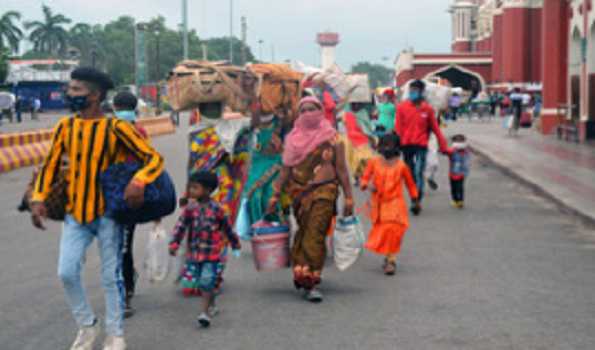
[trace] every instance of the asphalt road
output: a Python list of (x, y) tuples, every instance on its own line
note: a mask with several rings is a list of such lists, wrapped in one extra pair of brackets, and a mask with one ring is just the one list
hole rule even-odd
[[(141, 274), (148, 225), (140, 228), (135, 245), (137, 265), (141, 273), (135, 305), (137, 313), (126, 325), (129, 349), (222, 349), (226, 350), (275, 349), (432, 349), (595, 349), (595, 236), (593, 229), (566, 215), (489, 166), (475, 159), (467, 188), (467, 209), (459, 211), (449, 206), (447, 179), (443, 162), (439, 191), (429, 194), (422, 217), (413, 219), (399, 260), (398, 275), (386, 278), (381, 272), (381, 258), (367, 252), (348, 272), (340, 272), (329, 263), (322, 286), (326, 299), (320, 306), (305, 303), (293, 289), (289, 270), (260, 274), (254, 270), (247, 244), (242, 258), (228, 265), (224, 294), (220, 301), (222, 312), (207, 331), (194, 327), (200, 300), (183, 298), (171, 281), (152, 286)], [(27, 215), (19, 214), (15, 209), (32, 169), (22, 169), (0, 176), (0, 350), (40, 350), (67, 349), (77, 330), (67, 308), (56, 271), (60, 225), (53, 223), (46, 232), (33, 230)], [(154, 144), (167, 157), (167, 167), (179, 185), (183, 186), (186, 149), (183, 132), (154, 140)], [(90, 300), (100, 317), (103, 313), (103, 295), (99, 281), (99, 261), (94, 244), (89, 252), (84, 274)], [(174, 217), (164, 222), (171, 229)]]

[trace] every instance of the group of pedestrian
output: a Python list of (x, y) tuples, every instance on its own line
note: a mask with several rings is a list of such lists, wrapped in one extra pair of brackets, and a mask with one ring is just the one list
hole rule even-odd
[[(169, 250), (173, 256), (183, 249), (185, 262), (178, 278), (185, 295), (202, 295), (203, 301), (197, 321), (201, 327), (208, 327), (218, 312), (216, 299), (220, 292), (228, 255), (239, 256), (241, 245), (233, 220), (240, 215), (246, 215), (251, 226), (264, 221), (287, 221), (290, 212), (295, 218), (297, 226), (291, 249), (292, 281), (308, 301), (316, 303), (324, 300), (320, 287), (327, 251), (326, 239), (337, 216), (337, 204), (342, 193), (342, 216), (353, 216), (355, 203), (350, 173), (360, 188), (371, 192), (371, 218), (373, 226), (365, 247), (385, 257), (384, 272), (389, 276), (396, 272), (396, 258), (409, 225), (407, 204), (403, 192), (403, 184), (408, 188), (411, 201), (411, 212), (417, 216), (422, 210), (425, 162), (430, 134), (436, 134), (440, 151), (451, 158), (451, 179), (453, 202), (462, 209), (464, 180), (468, 170), (468, 156), (463, 135), (456, 135), (450, 148), (441, 132), (433, 110), (424, 99), (424, 82), (415, 80), (406, 99), (396, 106), (394, 94), (387, 93), (380, 109), (381, 119), (376, 124), (361, 103), (351, 103), (348, 110), (344, 113), (326, 103), (316, 96), (306, 96), (299, 103), (295, 119), (282, 112), (263, 113), (259, 104), (253, 104), (251, 123), (237, 135), (229, 135), (229, 126), (223, 118), (223, 103), (205, 103), (200, 105), (200, 120), (190, 130), (186, 192), (181, 202), (181, 214), (172, 232)], [(133, 260), (134, 225), (123, 225), (107, 215), (99, 176), (113, 164), (130, 161), (138, 162), (141, 166), (124, 191), (124, 198), (131, 209), (143, 205), (145, 188), (159, 177), (164, 168), (164, 159), (150, 144), (145, 131), (135, 124), (137, 99), (129, 92), (118, 93), (114, 99), (114, 116), (105, 116), (101, 106), (113, 84), (108, 75), (93, 68), (78, 68), (72, 72), (66, 96), (67, 102), (74, 114), (59, 121), (55, 128), (51, 148), (35, 182), (31, 202), (32, 221), (36, 227), (44, 229), (45, 204), (61, 164), (67, 162), (67, 205), (61, 239), (58, 269), (72, 313), (80, 329), (71, 349), (91, 349), (99, 333), (99, 321), (89, 305), (80, 277), (86, 251), (94, 239), (98, 239), (101, 262), (101, 281), (105, 291), (105, 323), (107, 336), (103, 350), (125, 350), (123, 319), (135, 313), (130, 302), (134, 295), (137, 275)], [(337, 129), (341, 122), (345, 127), (345, 136)]]

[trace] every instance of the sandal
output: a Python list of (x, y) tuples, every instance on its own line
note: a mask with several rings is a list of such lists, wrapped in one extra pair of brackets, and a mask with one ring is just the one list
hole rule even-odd
[(385, 275), (391, 276), (395, 274), (396, 272), (396, 263), (394, 262), (390, 262), (386, 261), (384, 267), (384, 271)]

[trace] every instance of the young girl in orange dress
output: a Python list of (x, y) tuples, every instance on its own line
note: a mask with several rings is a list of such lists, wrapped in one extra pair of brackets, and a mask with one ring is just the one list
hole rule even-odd
[(402, 240), (409, 226), (408, 207), (403, 192), (403, 183), (407, 186), (413, 205), (412, 211), (419, 211), (418, 192), (413, 177), (407, 165), (400, 158), (400, 139), (396, 134), (392, 133), (382, 137), (378, 146), (378, 150), (382, 157), (377, 157), (369, 160), (361, 179), (361, 190), (371, 189), (371, 220), (373, 225), (365, 246), (369, 250), (378, 254), (385, 256), (385, 262), (383, 267), (385, 275), (394, 275), (396, 271), (396, 259), (401, 247)]

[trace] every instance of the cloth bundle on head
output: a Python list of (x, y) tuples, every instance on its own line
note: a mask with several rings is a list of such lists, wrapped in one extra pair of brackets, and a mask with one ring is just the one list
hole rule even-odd
[(285, 166), (294, 166), (300, 163), (312, 152), (320, 145), (334, 138), (338, 132), (325, 117), (321, 103), (316, 97), (310, 96), (302, 99), (299, 104), (300, 112), (303, 105), (309, 103), (317, 106), (318, 110), (311, 112), (300, 113), (300, 114), (295, 122), (294, 127), (287, 137), (285, 142), (283, 154), (283, 162)]

